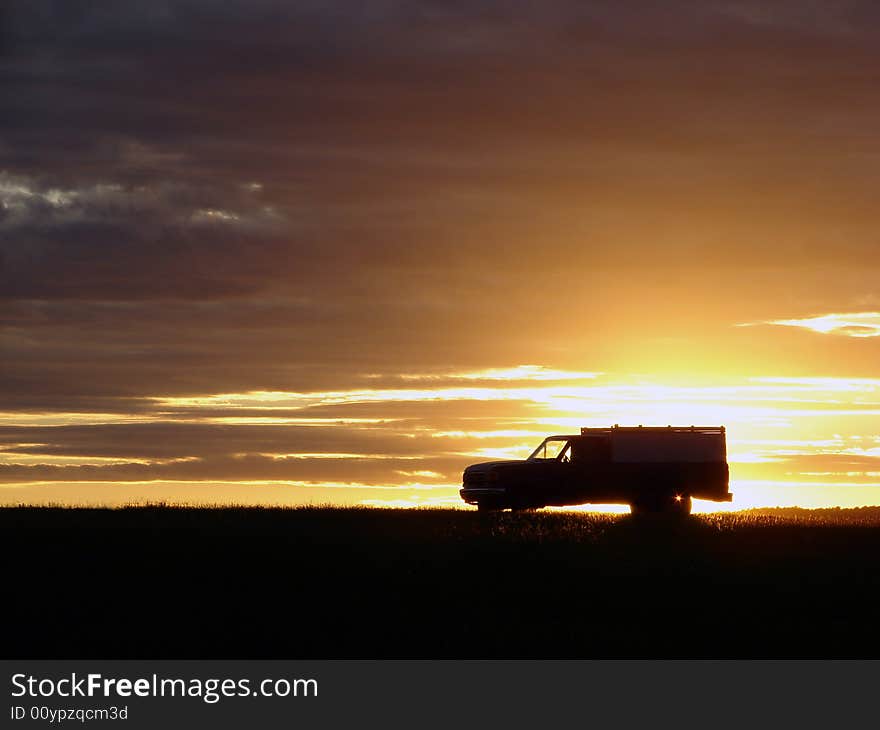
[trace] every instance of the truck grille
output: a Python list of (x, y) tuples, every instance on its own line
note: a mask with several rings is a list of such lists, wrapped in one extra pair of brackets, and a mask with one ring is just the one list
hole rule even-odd
[(477, 488), (486, 486), (487, 482), (487, 475), (484, 473), (479, 472), (475, 473), (470, 473), (464, 476), (463, 484), (465, 488)]

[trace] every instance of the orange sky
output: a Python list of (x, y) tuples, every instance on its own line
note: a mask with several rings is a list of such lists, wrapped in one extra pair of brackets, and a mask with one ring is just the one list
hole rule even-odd
[(4, 15), (0, 141), (0, 503), (118, 504), (138, 501), (283, 503), (456, 504), (461, 468), (482, 458), (526, 454), (547, 432), (576, 431), (582, 424), (726, 424), (736, 506), (878, 504), (880, 315), (880, 251), (876, 239), (880, 103), (875, 87), (880, 21), (875, 4), (728, 1), (651, 3), (308, 4), (288, 7), (261, 0), (207, 9), (189, 2), (93, 9), (61, 3), (22, 4)]

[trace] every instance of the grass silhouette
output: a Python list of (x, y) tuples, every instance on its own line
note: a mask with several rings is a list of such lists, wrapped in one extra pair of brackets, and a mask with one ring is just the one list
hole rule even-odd
[(677, 520), (569, 512), (491, 513), (441, 509), (181, 507), (154, 506), (113, 509), (22, 507), (0, 509), (6, 599), (4, 648), (8, 658), (327, 658), (678, 657), (875, 657), (880, 651), (875, 607), (880, 594), (880, 508), (816, 510), (780, 509), (704, 515)]

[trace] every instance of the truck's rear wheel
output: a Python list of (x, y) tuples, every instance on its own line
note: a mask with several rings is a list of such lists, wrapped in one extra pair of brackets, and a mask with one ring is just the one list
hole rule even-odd
[(659, 494), (643, 497), (631, 503), (631, 514), (635, 515), (656, 514), (683, 515), (689, 515), (691, 511), (691, 496), (684, 494)]
[(682, 515), (687, 515), (691, 514), (692, 504), (691, 496), (686, 494), (678, 494), (673, 495), (672, 499), (668, 506), (668, 511), (675, 514)]

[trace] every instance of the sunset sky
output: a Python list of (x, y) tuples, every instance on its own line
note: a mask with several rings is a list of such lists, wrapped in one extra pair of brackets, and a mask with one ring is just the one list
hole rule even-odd
[(479, 460), (524, 456), (547, 434), (615, 424), (726, 424), (735, 508), (766, 505), (843, 506), (880, 503), (880, 6), (873, 2), (734, 1), (606, 2), (150, 2), (11, 0), (0, 12), (0, 503), (122, 504), (139, 501), (457, 505), (462, 467)]

